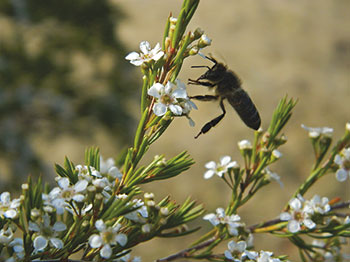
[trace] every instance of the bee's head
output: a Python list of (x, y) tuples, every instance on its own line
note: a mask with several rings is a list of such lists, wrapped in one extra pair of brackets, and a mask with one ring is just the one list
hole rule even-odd
[(197, 79), (198, 80), (206, 79), (210, 81), (216, 82), (222, 79), (227, 69), (225, 65), (221, 63), (218, 63), (214, 58), (206, 56), (206, 58), (213, 62), (214, 64), (211, 68), (206, 66), (193, 66), (196, 67), (207, 67), (208, 69), (206, 72)]

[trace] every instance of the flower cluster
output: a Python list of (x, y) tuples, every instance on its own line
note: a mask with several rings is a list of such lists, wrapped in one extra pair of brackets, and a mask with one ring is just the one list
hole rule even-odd
[(334, 130), (332, 129), (334, 128), (326, 127), (308, 127), (303, 124), (300, 126), (307, 131), (309, 132), (309, 137), (312, 138), (317, 138), (323, 135), (324, 136), (328, 136), (328, 137), (332, 136)]
[(114, 160), (111, 158), (105, 161), (101, 156), (100, 163), (100, 172), (91, 166), (81, 165), (76, 165), (75, 170), (78, 180), (74, 183), (67, 177), (57, 177), (56, 179), (58, 186), (54, 188), (47, 194), (43, 194), (44, 205), (45, 203), (44, 209), (50, 212), (56, 211), (58, 215), (63, 213), (65, 209), (71, 213), (79, 211), (82, 216), (92, 208), (91, 201), (94, 199), (87, 200), (88, 192), (102, 193), (101, 194), (106, 202), (111, 196), (112, 189), (117, 181), (121, 179), (122, 175), (119, 170), (115, 165)]
[(316, 195), (310, 200), (306, 200), (300, 195), (290, 200), (289, 203), (289, 212), (284, 212), (280, 214), (280, 219), (283, 221), (288, 221), (287, 229), (292, 233), (295, 233), (301, 230), (303, 225), (309, 229), (313, 229), (316, 227), (316, 223), (312, 220), (312, 216), (318, 214), (323, 215), (330, 211), (329, 199), (325, 197), (321, 198), (320, 196)]
[(272, 252), (260, 250), (262, 251), (258, 252), (247, 249), (247, 243), (243, 240), (236, 242), (232, 240), (227, 244), (228, 249), (224, 251), (225, 258), (229, 260), (229, 261), (238, 262), (246, 261), (267, 262), (278, 262), (283, 261), (278, 258), (274, 258)]
[(8, 192), (2, 192), (0, 196), (0, 217), (3, 218), (13, 218), (17, 217), (18, 213), (18, 209), (20, 205), (20, 199), (15, 199), (11, 200), (10, 193)]
[(213, 226), (223, 225), (227, 227), (229, 234), (233, 236), (237, 236), (238, 234), (238, 228), (243, 226), (244, 224), (240, 221), (241, 219), (239, 215), (235, 214), (231, 215), (227, 215), (225, 214), (225, 210), (222, 208), (217, 208), (216, 210), (216, 214), (212, 213), (208, 214), (203, 217), (204, 220), (208, 220)]

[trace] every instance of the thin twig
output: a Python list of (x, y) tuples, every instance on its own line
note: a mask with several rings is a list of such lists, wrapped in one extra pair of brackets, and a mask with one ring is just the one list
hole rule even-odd
[(331, 210), (339, 209), (344, 208), (348, 208), (350, 205), (350, 200), (348, 201), (347, 201), (335, 204), (331, 206)]

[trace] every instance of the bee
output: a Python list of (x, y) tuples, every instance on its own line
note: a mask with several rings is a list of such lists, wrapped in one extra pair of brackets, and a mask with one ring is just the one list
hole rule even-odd
[[(235, 73), (227, 68), (224, 64), (217, 62), (217, 60), (212, 57), (205, 57), (214, 63), (213, 67), (205, 66), (192, 66), (192, 68), (205, 68), (209, 69), (196, 80), (189, 79), (188, 84), (207, 86), (210, 89), (215, 88), (215, 95), (202, 95), (190, 96), (190, 98), (202, 101), (215, 101), (219, 100), (220, 106), (222, 110), (222, 114), (208, 122), (204, 125), (199, 133), (194, 137), (197, 138), (202, 134), (207, 133), (210, 129), (218, 124), (224, 117), (226, 113), (225, 107), (223, 101), (226, 99), (235, 110), (243, 122), (249, 127), (256, 130), (260, 127), (261, 121), (258, 111), (248, 94), (241, 88), (241, 81)], [(206, 80), (208, 81), (201, 81)]]

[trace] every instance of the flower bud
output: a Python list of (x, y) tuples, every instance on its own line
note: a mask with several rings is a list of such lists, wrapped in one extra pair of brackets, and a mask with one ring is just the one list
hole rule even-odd
[(142, 232), (145, 233), (150, 233), (151, 231), (151, 225), (149, 224), (144, 224), (141, 228)]
[(199, 50), (200, 49), (196, 46), (193, 46), (189, 51), (189, 55), (192, 56), (198, 54)]
[(167, 207), (162, 207), (160, 210), (160, 214), (163, 216), (168, 216), (169, 215), (169, 211)]
[(198, 42), (198, 46), (199, 48), (203, 48), (207, 46), (211, 45), (212, 40), (206, 35), (204, 33), (199, 40)]
[(271, 157), (271, 161), (270, 163), (274, 162), (281, 158), (283, 154), (279, 151), (276, 149), (272, 151)]
[(242, 140), (238, 142), (238, 146), (240, 150), (245, 150), (252, 149), (252, 145), (250, 141), (246, 140)]
[(154, 207), (156, 205), (155, 202), (156, 201), (150, 200), (145, 202), (148, 207)]
[(40, 210), (39, 210), (36, 208), (32, 209), (30, 212), (31, 216), (33, 219), (34, 220), (40, 216)]
[(154, 194), (152, 193), (145, 193), (144, 196), (145, 201), (149, 200), (153, 200), (154, 198)]
[(346, 129), (349, 133), (350, 131), (350, 122), (347, 122), (346, 125)]
[(191, 36), (192, 40), (191, 38), (192, 41), (199, 39), (204, 33), (204, 30), (203, 30), (200, 28), (196, 28), (196, 29), (193, 33), (193, 39)]

